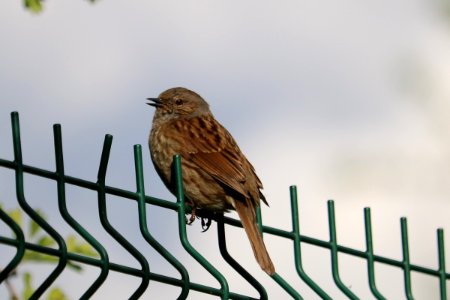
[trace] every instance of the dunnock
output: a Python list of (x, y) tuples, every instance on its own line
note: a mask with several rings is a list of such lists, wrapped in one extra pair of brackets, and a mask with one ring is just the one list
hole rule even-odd
[[(206, 101), (198, 94), (185, 88), (178, 87), (169, 89), (160, 94), (158, 98), (148, 98), (150, 105), (156, 107), (149, 139), (151, 158), (158, 174), (171, 192), (175, 194), (175, 184), (172, 179), (171, 175), (173, 156), (177, 154), (181, 155), (183, 182), (187, 202), (192, 206), (194, 215), (197, 208), (221, 213), (231, 209), (236, 210), (250, 241), (256, 260), (264, 271), (270, 275), (275, 274), (275, 269), (267, 251), (257, 224), (255, 208), (260, 204), (260, 199), (267, 204), (264, 196), (261, 192), (262, 184), (253, 167), (241, 151), (231, 135), (213, 116)], [(191, 221), (195, 218), (193, 214)]]

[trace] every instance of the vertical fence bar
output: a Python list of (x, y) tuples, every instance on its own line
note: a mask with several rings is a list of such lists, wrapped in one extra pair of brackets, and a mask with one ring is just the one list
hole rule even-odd
[(179, 229), (179, 233), (181, 242), (185, 250), (207, 270), (220, 284), (222, 293), (221, 298), (224, 299), (229, 299), (229, 289), (228, 284), (224, 276), (195, 249), (190, 243), (187, 237), (186, 225), (185, 212), (185, 204), (183, 182), (182, 176), (181, 159), (180, 155), (175, 155), (173, 159), (173, 171), (175, 176), (176, 192), (177, 202), (179, 205), (178, 215)]
[(259, 229), (261, 233), (262, 236), (263, 234), (263, 228), (262, 219), (261, 210), (260, 206), (256, 206), (255, 211), (256, 217), (256, 221)]
[(39, 299), (49, 287), (63, 271), (67, 263), (67, 248), (64, 240), (55, 229), (51, 226), (29, 206), (25, 198), (24, 191), (24, 168), (22, 156), (19, 121), (19, 117), (17, 112), (13, 112), (11, 116), (13, 136), (14, 158), (15, 168), (16, 190), (16, 194), (18, 202), (22, 209), (57, 242), (59, 248), (58, 250), (59, 260), (55, 268), (39, 287), (35, 290), (30, 299)]
[(377, 299), (384, 300), (386, 299), (378, 290), (376, 286), (375, 279), (374, 255), (373, 250), (373, 242), (371, 217), (370, 208), (366, 207), (364, 210), (365, 229), (366, 243), (366, 248), (367, 262), (368, 272), (369, 286), (372, 293)]
[[(270, 277), (281, 287), (294, 299), (298, 300), (302, 300), (303, 299), (302, 297), (297, 290), (290, 285), (284, 278), (277, 273), (274, 274)], [(261, 233), (263, 229), (262, 224), (261, 223)], [(259, 208), (258, 208), (257, 212), (257, 216), (258, 216)], [(258, 218), (261, 219), (261, 217)]]
[(445, 251), (444, 236), (444, 232), (442, 228), (441, 228), (437, 230), (438, 250), (439, 274), (440, 296), (441, 300), (446, 300), (447, 298), (446, 278), (446, 274)]
[(53, 128), (54, 132), (54, 142), (56, 166), (57, 188), (59, 210), (64, 220), (79, 234), (99, 253), (102, 262), (101, 271), (98, 277), (91, 285), (81, 297), (83, 299), (88, 299), (93, 295), (107, 278), (109, 270), (109, 260), (108, 255), (104, 247), (84, 228), (72, 217), (68, 211), (66, 203), (65, 180), (64, 160), (63, 153), (61, 128), (60, 124), (55, 124)]
[(103, 227), (110, 235), (140, 263), (142, 272), (142, 282), (130, 297), (130, 299), (138, 299), (145, 291), (149, 285), (150, 277), (150, 268), (148, 263), (144, 256), (126, 239), (111, 225), (107, 217), (106, 198), (106, 185), (105, 183), (107, 167), (112, 143), (112, 135), (106, 135), (105, 138), (98, 173), (98, 179), (97, 183), (98, 191), (98, 201), (100, 220)]
[(405, 294), (408, 300), (413, 300), (414, 298), (412, 293), (411, 278), (411, 267), (409, 253), (409, 246), (407, 226), (407, 220), (404, 216), (400, 219), (401, 223), (401, 230), (402, 248), (403, 260), (402, 262), (404, 274), (404, 282)]
[(267, 300), (268, 296), (266, 291), (264, 287), (248, 272), (230, 255), (227, 249), (226, 242), (225, 228), (224, 223), (223, 214), (219, 214), (217, 222), (218, 226), (218, 239), (220, 252), (222, 256), (229, 265), (234, 269), (251, 285), (258, 291), (261, 300)]
[(6, 223), (11, 229), (14, 233), (17, 241), (18, 242), (16, 247), (17, 249), (16, 253), (12, 260), (8, 264), (7, 266), (0, 271), (0, 284), (6, 279), (7, 279), (10, 273), (15, 269), (22, 259), (24, 255), (25, 251), (25, 239), (24, 234), (19, 225), (5, 212), (0, 208), (0, 219)]
[(323, 299), (331, 300), (332, 298), (321, 289), (306, 273), (303, 268), (302, 262), (301, 243), (300, 227), (299, 216), (299, 211), (297, 193), (297, 187), (293, 185), (294, 186), (290, 186), (291, 213), (292, 222), (293, 226), (294, 242), (294, 256), (296, 267), (297, 272), (301, 279), (318, 295)]
[(353, 299), (359, 299), (355, 294), (348, 289), (342, 281), (340, 277), (339, 271), (338, 256), (338, 247), (336, 229), (335, 213), (334, 206), (334, 201), (329, 199), (328, 204), (328, 210), (330, 238), (331, 254), (332, 272), (333, 278), (337, 286), (348, 298)]
[(189, 275), (185, 267), (168, 251), (152, 236), (148, 229), (146, 213), (146, 209), (144, 181), (143, 171), (142, 156), (142, 152), (141, 145), (135, 145), (134, 148), (135, 172), (136, 176), (136, 182), (138, 198), (139, 226), (140, 226), (141, 233), (145, 240), (179, 272), (181, 276), (183, 283), (181, 287), (182, 289), (180, 294), (177, 299), (186, 299), (188, 295), (189, 291)]

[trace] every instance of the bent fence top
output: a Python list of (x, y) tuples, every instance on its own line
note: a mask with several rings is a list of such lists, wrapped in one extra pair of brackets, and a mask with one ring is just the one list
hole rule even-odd
[[(24, 233), (18, 224), (4, 211), (0, 208), (0, 218), (14, 233), (15, 238), (0, 235), (0, 247), (16, 247), (16, 253), (6, 266), (0, 266), (0, 288), (23, 260), (25, 251), (32, 251), (49, 255), (58, 259), (55, 268), (34, 292), (31, 298), (38, 299), (45, 293), (71, 261), (99, 268), (100, 273), (81, 297), (85, 299), (93, 296), (106, 280), (110, 272), (118, 272), (140, 278), (141, 282), (137, 289), (130, 295), (130, 299), (136, 299), (143, 295), (151, 280), (181, 288), (178, 299), (186, 299), (191, 290), (216, 296), (225, 299), (254, 299), (247, 295), (243, 295), (230, 290), (227, 280), (211, 262), (206, 259), (191, 245), (186, 230), (185, 213), (189, 212), (185, 205), (182, 184), (181, 164), (179, 155), (173, 159), (177, 185), (177, 203), (159, 199), (145, 195), (143, 173), (141, 145), (134, 145), (134, 152), (136, 183), (136, 191), (129, 191), (105, 185), (105, 180), (112, 140), (111, 134), (105, 136), (98, 172), (97, 181), (93, 182), (65, 175), (62, 145), (61, 127), (58, 123), (54, 125), (54, 141), (56, 164), (56, 171), (50, 171), (23, 164), (18, 112), (11, 113), (14, 161), (0, 159), (0, 167), (14, 169), (17, 201), (23, 211), (56, 241), (57, 248), (42, 246), (25, 240)], [(403, 275), (403, 288), (406, 299), (414, 299), (411, 276), (413, 272), (429, 275), (438, 280), (440, 299), (448, 299), (446, 286), (450, 279), (450, 274), (445, 271), (444, 229), (437, 229), (437, 257), (438, 267), (434, 269), (423, 267), (410, 262), (407, 223), (405, 218), (401, 218), (401, 239), (402, 261), (376, 255), (373, 246), (370, 208), (364, 208), (365, 232), (365, 250), (359, 250), (339, 245), (337, 241), (334, 202), (328, 201), (329, 240), (322, 240), (300, 234), (296, 186), (290, 186), (292, 230), (288, 231), (262, 225), (261, 215), (258, 209), (258, 223), (264, 234), (274, 235), (292, 241), (295, 268), (300, 279), (304, 282), (322, 299), (332, 299), (324, 288), (319, 285), (305, 270), (302, 263), (302, 244), (307, 244), (329, 250), (332, 277), (336, 285), (348, 299), (361, 299), (342, 281), (339, 270), (339, 254), (343, 253), (364, 259), (367, 266), (367, 280), (372, 295), (377, 299), (387, 299), (376, 285), (375, 263), (393, 266), (401, 270)], [(23, 181), (25, 173), (56, 181), (59, 212), (64, 220), (98, 252), (98, 258), (89, 257), (68, 251), (66, 243), (58, 231), (54, 228), (31, 207), (25, 197)], [(104, 230), (139, 262), (141, 268), (136, 268), (110, 261), (107, 249), (97, 241), (93, 232), (88, 232), (71, 214), (66, 206), (65, 185), (72, 185), (82, 188), (96, 191), (98, 200), (99, 218)], [(107, 202), (106, 195), (113, 195), (137, 201), (138, 207), (140, 231), (144, 239), (166, 260), (180, 273), (178, 278), (163, 275), (150, 271), (151, 263), (122, 235), (111, 224), (106, 213)], [(192, 257), (218, 281), (220, 289), (190, 281), (188, 269), (153, 237), (148, 228), (145, 207), (148, 203), (177, 212), (179, 237), (183, 247)], [(217, 215), (219, 249), (224, 260), (234, 269), (257, 291), (260, 299), (268, 299), (268, 294), (264, 286), (240, 265), (227, 251), (225, 225), (243, 227), (238, 220)], [(282, 275), (276, 273), (271, 278), (286, 291), (286, 295), (294, 299), (302, 299), (302, 291), (288, 282)]]

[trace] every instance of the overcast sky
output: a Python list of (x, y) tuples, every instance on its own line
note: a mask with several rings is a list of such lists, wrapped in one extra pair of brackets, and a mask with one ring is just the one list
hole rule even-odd
[[(401, 260), (399, 217), (408, 217), (411, 258), (413, 263), (437, 269), (436, 228), (444, 228), (448, 254), (450, 218), (450, 23), (444, 2), (419, 0), (377, 1), (124, 1), (104, 0), (92, 5), (86, 1), (45, 1), (44, 13), (37, 15), (24, 11), (20, 0), (1, 3), (0, 15), (0, 158), (12, 159), (10, 112), (17, 110), (20, 114), (24, 160), (26, 164), (54, 170), (52, 124), (62, 124), (66, 174), (95, 181), (104, 134), (112, 134), (114, 138), (107, 178), (108, 185), (135, 191), (133, 145), (143, 144), (146, 194), (174, 201), (152, 168), (146, 143), (153, 112), (145, 103), (146, 97), (154, 97), (169, 87), (182, 86), (195, 90), (208, 101), (215, 116), (233, 135), (262, 179), (270, 208), (262, 207), (265, 225), (290, 230), (289, 186), (295, 184), (299, 190), (302, 234), (328, 240), (327, 199), (335, 199), (339, 243), (364, 251), (363, 208), (371, 206), (376, 254)], [(137, 263), (105, 233), (99, 224), (94, 193), (67, 186), (69, 210), (108, 248), (112, 260), (137, 267)], [(193, 281), (218, 286), (214, 280), (183, 252), (178, 239), (175, 213), (148, 206), (150, 231), (188, 267)], [(153, 272), (178, 276), (139, 236), (136, 205), (119, 198), (109, 197), (110, 221), (146, 254)], [(63, 222), (57, 210), (56, 184), (27, 175), (24, 188), (29, 202), (47, 213), (51, 224), (68, 234), (73, 232)], [(213, 260), (230, 280), (231, 290), (255, 296), (255, 292), (219, 259), (215, 225), (204, 235), (197, 221), (188, 230), (192, 243), (207, 257)], [(265, 235), (265, 239), (279, 273), (307, 299), (317, 298), (295, 274), (291, 242)], [(243, 231), (228, 227), (230, 252), (267, 287), (272, 299), (287, 299), (287, 295), (257, 267)], [(305, 270), (335, 299), (344, 299), (332, 282), (328, 252), (320, 248), (303, 245)], [(340, 259), (343, 282), (362, 299), (371, 299), (364, 262), (341, 255)], [(389, 299), (404, 298), (401, 270), (379, 265), (377, 269), (379, 290)], [(112, 273), (95, 298), (127, 298), (137, 286), (138, 280)], [(75, 299), (81, 295), (99, 272), (88, 267), (83, 276), (67, 271), (57, 282)], [(438, 280), (414, 274), (413, 291), (416, 299), (439, 299)], [(0, 201), (7, 208), (16, 208), (12, 171), (0, 169)], [(165, 294), (168, 299), (176, 298), (180, 290), (152, 282), (145, 295)], [(193, 293), (190, 299), (212, 299), (205, 295)], [(6, 226), (0, 225), (1, 235), (10, 235)], [(14, 253), (10, 247), (2, 247), (2, 252)], [(0, 295), (6, 295), (5, 287), (0, 285)], [(37, 266), (42, 274), (51, 269)]]

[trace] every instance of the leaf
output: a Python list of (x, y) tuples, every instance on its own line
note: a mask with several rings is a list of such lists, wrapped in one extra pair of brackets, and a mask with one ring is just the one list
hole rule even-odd
[(76, 251), (77, 243), (76, 239), (77, 239), (75, 235), (69, 235), (66, 239), (67, 250), (70, 252), (74, 252)]
[(86, 256), (94, 257), (98, 257), (99, 255), (89, 243), (82, 241), (84, 240), (80, 240), (74, 235), (69, 235), (66, 239), (67, 247), (68, 251), (73, 253), (82, 254)]
[(67, 300), (69, 299), (65, 294), (62, 289), (56, 287), (51, 290), (50, 291), (47, 297), (47, 300)]
[(74, 263), (70, 261), (67, 262), (67, 267), (73, 270), (74, 271), (79, 272), (83, 270), (83, 268), (81, 264)]
[(32, 277), (30, 273), (29, 272), (25, 272), (23, 275), (23, 281), (24, 285), (22, 295), (23, 299), (29, 299), (32, 294), (34, 293), (34, 289), (32, 286)]
[(25, 0), (24, 4), (27, 9), (34, 13), (39, 13), (41, 12), (43, 8), (41, 2), (41, 0)]
[(41, 230), (41, 228), (34, 220), (30, 220), (29, 227), (29, 237), (32, 238)]
[(8, 214), (14, 221), (16, 223), (20, 226), (19, 227), (23, 229), (23, 218), (22, 211), (18, 208), (15, 209), (10, 211), (9, 210)]
[(91, 257), (99, 257), (99, 255), (97, 251), (89, 244), (85, 242), (84, 243), (80, 243), (77, 248), (77, 253), (78, 253)]
[[(29, 237), (31, 238), (35, 237), (38, 232), (42, 229), (41, 226), (32, 219), (30, 219), (29, 224)], [(35, 209), (35, 211), (42, 219), (46, 220), (47, 218), (43, 211), (39, 209)]]
[(30, 261), (42, 263), (55, 263), (59, 261), (59, 258), (57, 257), (41, 253), (27, 250), (24, 255), (23, 260), (25, 262), (30, 262)]
[(52, 246), (56, 244), (56, 241), (49, 236), (47, 235), (43, 235), (37, 242), (37, 244), (41, 246), (48, 247)]
[(38, 257), (39, 253), (37, 252), (26, 250), (24, 254), (23, 259), (24, 262), (29, 261), (39, 260), (38, 259)]

